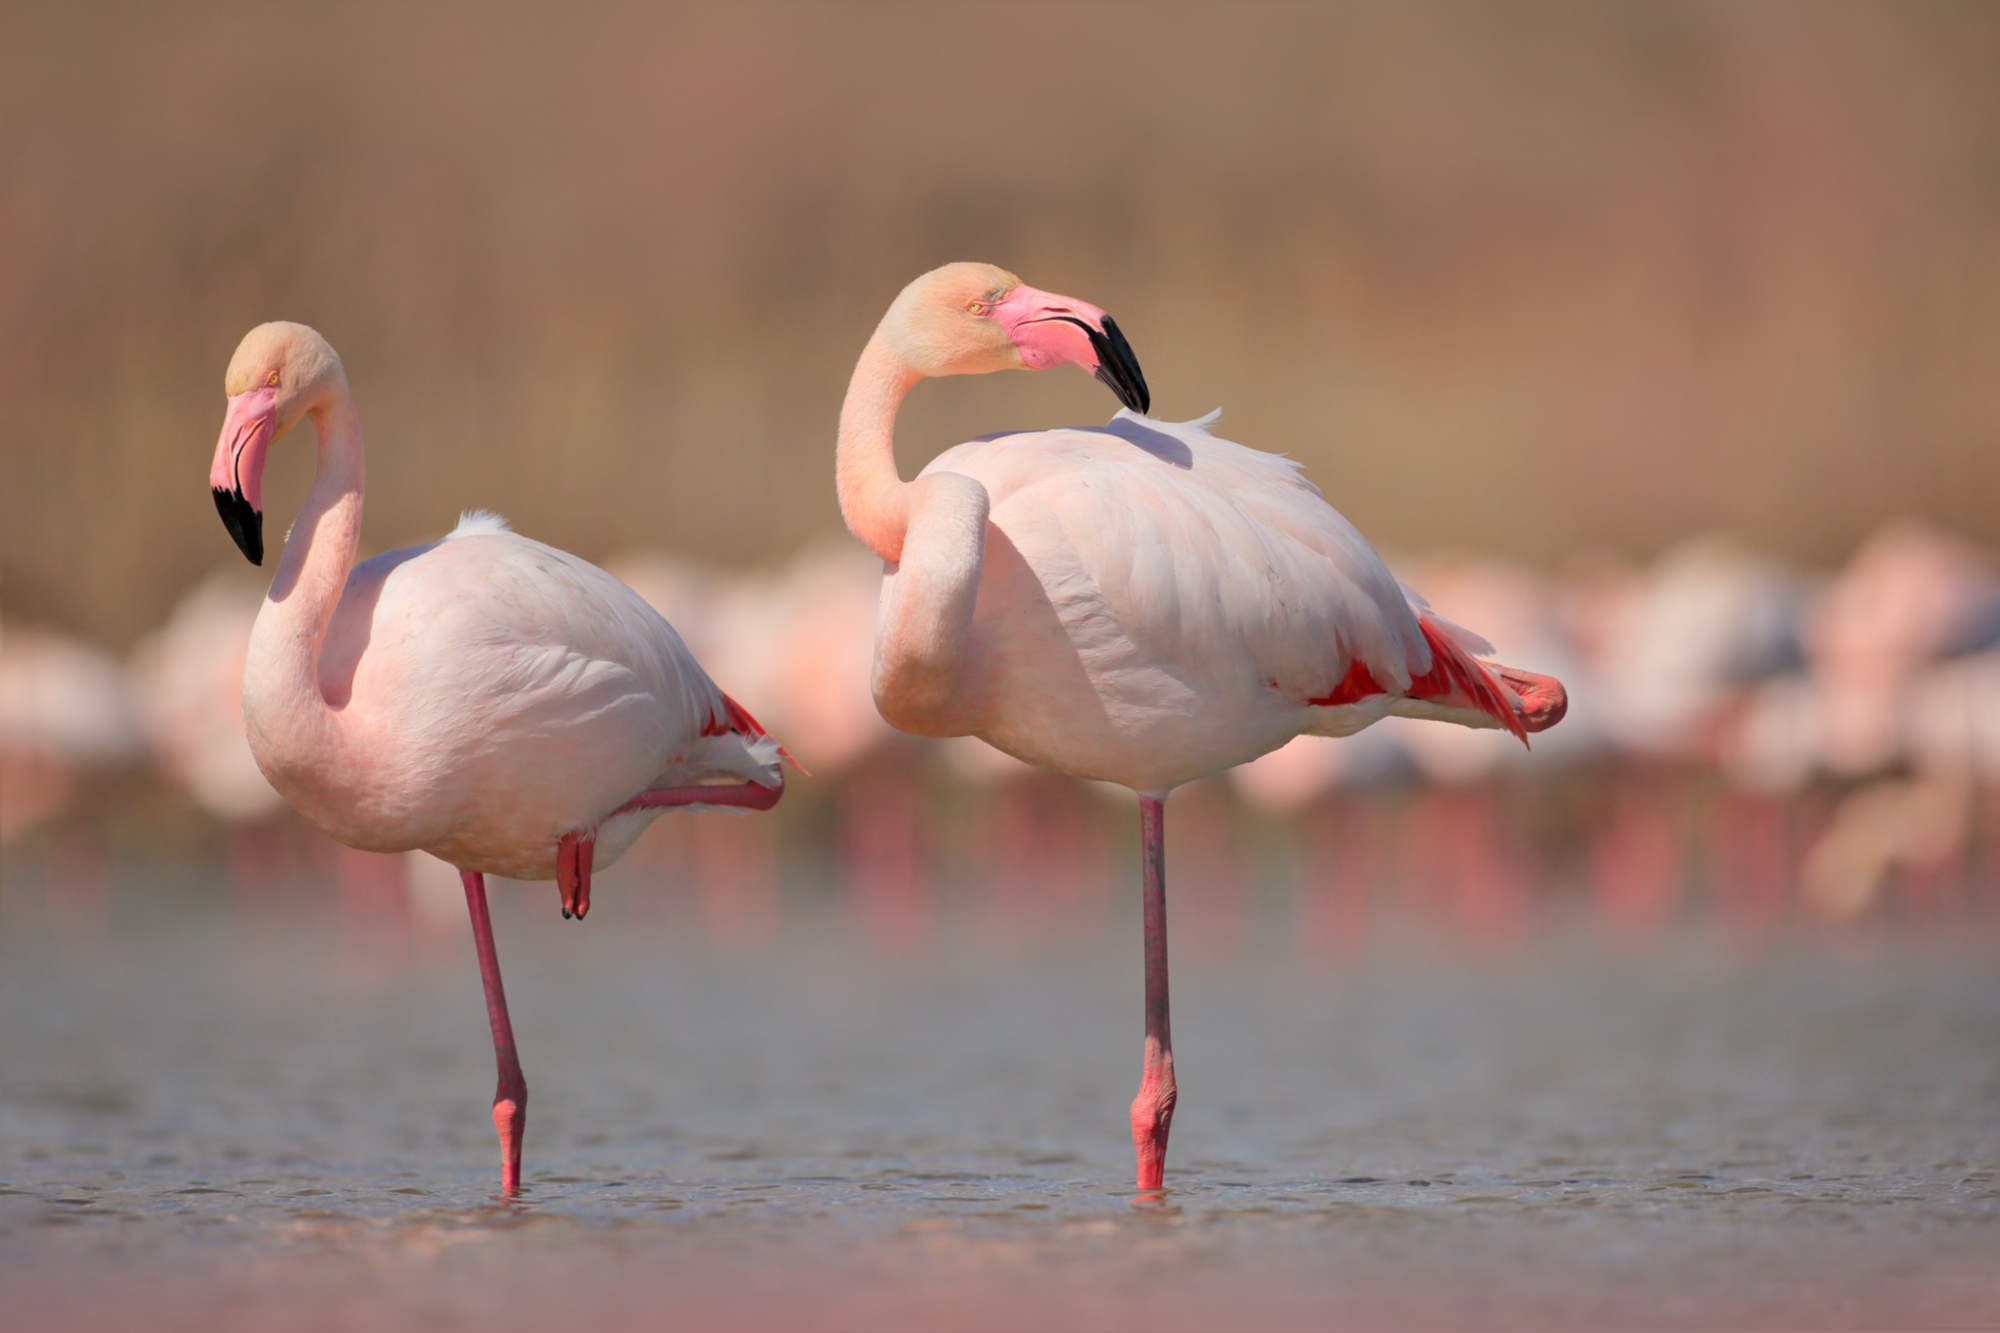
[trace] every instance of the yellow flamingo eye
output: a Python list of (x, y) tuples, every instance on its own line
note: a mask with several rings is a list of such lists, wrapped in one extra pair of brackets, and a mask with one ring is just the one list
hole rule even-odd
[(274, 369), (268, 375), (266, 379), (266, 387), (274, 388), (279, 387), (280, 381), (280, 372)]
[(987, 312), (988, 306), (986, 302), (979, 300), (974, 300), (969, 302), (966, 308), (969, 313), (975, 315), (982, 315)]

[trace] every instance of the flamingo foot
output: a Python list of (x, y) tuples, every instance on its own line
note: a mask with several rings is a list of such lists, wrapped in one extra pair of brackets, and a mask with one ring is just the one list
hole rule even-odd
[(563, 836), (558, 847), (557, 877), (561, 896), (563, 918), (581, 920), (587, 915), (590, 905), (592, 867), (594, 859), (594, 835), (571, 832)]
[[(747, 782), (733, 785), (708, 785), (650, 789), (639, 794), (611, 813), (616, 814), (632, 811), (695, 805), (766, 810), (775, 805), (783, 793), (783, 786), (769, 787)], [(564, 919), (582, 920), (590, 910), (595, 831), (566, 833), (558, 844), (557, 875)]]
[(1162, 1049), (1156, 1041), (1149, 1039), (1142, 1083), (1131, 1107), (1130, 1117), (1137, 1163), (1136, 1186), (1139, 1191), (1162, 1191), (1168, 1139), (1177, 1097), (1170, 1050)]
[(1566, 714), (1568, 703), (1566, 690), (1559, 681), (1552, 677), (1509, 667), (1495, 665), (1490, 667), (1516, 695), (1519, 701), (1517, 715), (1526, 731), (1532, 733), (1544, 731), (1558, 724)]
[(510, 1198), (519, 1194), (523, 1143), (525, 1135), (525, 1119), (526, 1090), (524, 1081), (517, 1080), (517, 1086), (510, 1091), (503, 1083), (493, 1105), (493, 1118), (502, 1151), (503, 1180), (502, 1193)]

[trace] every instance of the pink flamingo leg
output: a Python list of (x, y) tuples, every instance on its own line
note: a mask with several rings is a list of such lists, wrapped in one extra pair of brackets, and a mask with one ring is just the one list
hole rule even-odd
[(558, 846), (557, 877), (561, 897), (563, 918), (581, 920), (589, 911), (592, 867), (594, 860), (594, 834), (573, 832), (561, 836)]
[(515, 1044), (491, 929), (483, 875), (477, 872), (461, 871), (483, 983), (495, 1050), (498, 1077), (493, 1116), (503, 1155), (503, 1193), (511, 1197), (520, 1193), (520, 1168), (525, 1127), (527, 1091)]
[[(741, 784), (688, 786), (647, 789), (620, 806), (613, 814), (646, 809), (682, 807), (693, 805), (769, 810), (781, 799), (783, 787), (769, 788), (747, 781)], [(558, 844), (557, 875), (564, 918), (582, 920), (591, 906), (591, 884), (595, 842), (594, 833), (573, 832), (563, 835)]]
[[(648, 789), (621, 805), (613, 814), (646, 809), (682, 807), (693, 805), (769, 810), (781, 799), (783, 787), (769, 788), (751, 782), (723, 785), (697, 785)], [(591, 883), (595, 844), (594, 833), (573, 832), (563, 835), (558, 844), (557, 875), (564, 919), (584, 919), (591, 905)]]
[(586, 840), (583, 835), (573, 832), (562, 836), (558, 843), (557, 878), (563, 919), (567, 920), (583, 915), (577, 908), (584, 891), (582, 885), (581, 852)]
[(1171, 1044), (1164, 883), (1164, 798), (1143, 795), (1141, 799), (1146, 1026), (1142, 1082), (1131, 1108), (1131, 1123), (1137, 1159), (1137, 1188), (1142, 1191), (1161, 1191), (1169, 1131), (1177, 1099)]
[(783, 795), (783, 787), (765, 787), (751, 781), (739, 784), (721, 785), (698, 785), (649, 789), (632, 798), (615, 813), (631, 810), (699, 805), (764, 810), (772, 809)]

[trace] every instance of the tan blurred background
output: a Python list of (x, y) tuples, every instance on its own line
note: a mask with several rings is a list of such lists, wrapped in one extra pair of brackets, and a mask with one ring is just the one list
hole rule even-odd
[[(13, 5), (0, 12), (0, 611), (126, 646), (204, 570), (235, 557), (204, 492), (228, 354), (250, 324), (280, 316), (318, 325), (347, 359), (371, 442), (368, 544), (378, 549), (441, 531), (462, 506), (495, 506), (524, 531), (596, 559), (637, 544), (768, 567), (838, 527), (829, 466), (834, 421), (851, 360), (900, 283), (944, 260), (982, 257), (1113, 310), (1134, 341), (1165, 417), (1225, 408), (1225, 434), (1302, 458), (1332, 500), (1386, 547), (1480, 549), (1549, 566), (1595, 546), (1643, 557), (1690, 533), (1719, 529), (1805, 562), (1835, 563), (1890, 514), (1914, 513), (1989, 544), (2000, 534), (2000, 8), (1985, 4), (948, 5), (334, 5)], [(969, 433), (1107, 417), (1116, 404), (1084, 376), (1066, 373), (925, 386), (903, 419), (905, 470)], [(276, 450), (269, 503), (280, 531), (310, 475), (309, 447)]]

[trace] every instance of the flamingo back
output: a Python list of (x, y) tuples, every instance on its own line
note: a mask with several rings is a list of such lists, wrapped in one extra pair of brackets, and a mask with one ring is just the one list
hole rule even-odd
[[(1247, 448), (1209, 433), (1213, 415), (1189, 423), (1159, 422), (1121, 411), (1107, 426), (989, 436), (944, 452), (924, 471), (965, 473), (987, 486), (993, 524), (1004, 532), (1036, 575), (1077, 653), (1111, 730), (1126, 732), (1130, 745), (1109, 744), (1141, 766), (1140, 755), (1172, 757), (1154, 772), (1095, 772), (1112, 780), (1168, 785), (1257, 756), (1315, 723), (1306, 701), (1333, 693), (1357, 662), (1385, 689), (1399, 693), (1432, 668), (1432, 649), (1403, 590), (1367, 540), (1332, 508), (1291, 460)], [(1354, 720), (1351, 730), (1384, 714), (1386, 702)]]
[[(722, 781), (778, 783), (779, 749), (715, 686), (669, 624), (633, 591), (592, 564), (512, 532), (491, 516), (472, 516), (444, 541), (384, 554), (354, 567), (327, 634), (319, 665), (322, 694), (352, 721), (334, 773), (286, 784), (280, 755), (273, 778), (303, 810), (343, 841), (380, 850), (421, 848), (462, 867), (525, 879), (554, 874), (556, 841), (566, 832), (595, 827), (626, 801), (649, 788)], [(597, 865), (610, 865), (643, 829), (646, 819), (622, 815), (598, 840)]]

